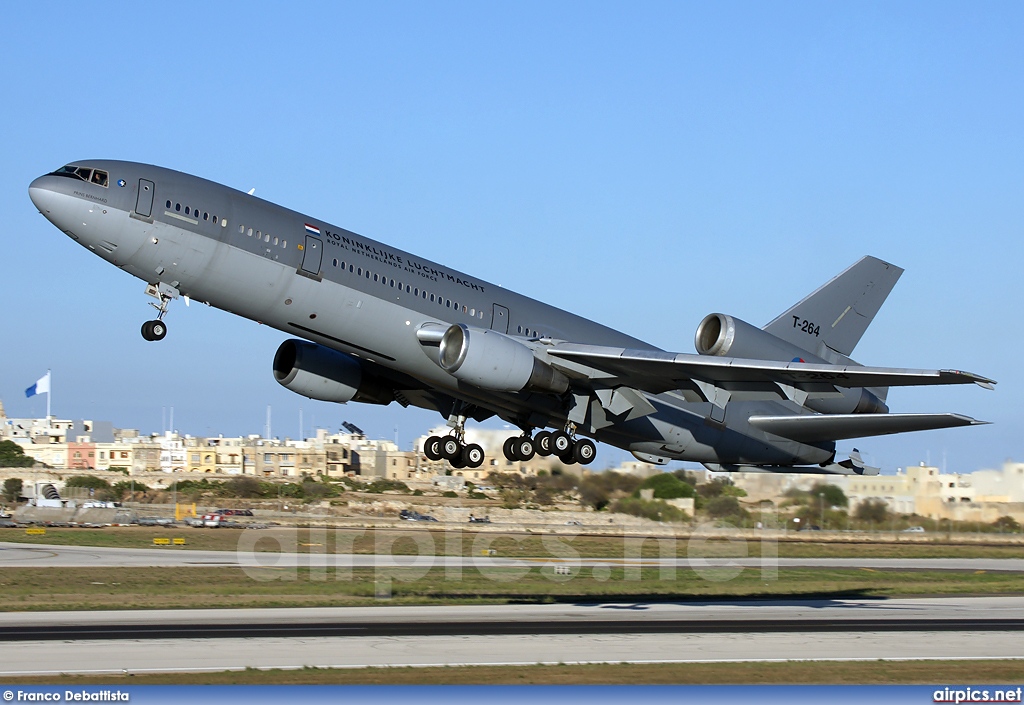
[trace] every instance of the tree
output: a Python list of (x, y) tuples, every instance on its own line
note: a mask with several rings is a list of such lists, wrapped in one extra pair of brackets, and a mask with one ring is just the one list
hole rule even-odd
[(823, 483), (816, 483), (811, 489), (809, 494), (816, 498), (821, 497), (827, 507), (844, 507), (848, 506), (848, 498), (840, 487), (831, 484)]
[(9, 478), (4, 481), (3, 488), (3, 494), (6, 499), (11, 502), (16, 502), (20, 499), (23, 488), (23, 481), (19, 478)]
[(2, 440), (0, 443), (0, 467), (29, 467), (33, 466), (35, 462), (34, 458), (25, 455), (24, 451), (21, 446), (14, 442), (9, 440)]
[(69, 488), (74, 487), (81, 487), (93, 490), (111, 490), (111, 485), (107, 481), (92, 475), (84, 475), (82, 476), (76, 476), (69, 479), (65, 482), (65, 487)]
[(993, 524), (994, 528), (1002, 532), (1003, 531), (1013, 533), (1020, 531), (1021, 526), (1012, 516), (1000, 516)]
[(705, 510), (710, 517), (715, 519), (736, 518), (742, 519), (746, 517), (747, 513), (740, 505), (736, 497), (731, 496), (719, 495), (708, 500), (706, 505)]
[(224, 484), (224, 491), (230, 495), (239, 498), (251, 498), (261, 496), (262, 492), (261, 484), (256, 478), (249, 476), (237, 476), (227, 480)]
[(860, 503), (855, 510), (855, 518), (862, 521), (867, 521), (873, 523), (881, 523), (887, 520), (889, 514), (887, 503), (879, 499), (867, 499)]

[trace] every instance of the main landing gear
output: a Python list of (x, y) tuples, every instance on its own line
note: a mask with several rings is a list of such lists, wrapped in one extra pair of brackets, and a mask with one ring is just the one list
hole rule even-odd
[(590, 439), (582, 438), (574, 440), (567, 431), (541, 431), (531, 438), (527, 435), (507, 439), (503, 446), (503, 453), (509, 461), (529, 461), (536, 454), (542, 457), (555, 456), (563, 463), (567, 465), (575, 464), (588, 465), (596, 458), (596, 446)]
[[(596, 458), (596, 445), (590, 439), (584, 438), (575, 439), (575, 425), (569, 424), (564, 431), (542, 431), (531, 437), (526, 428), (522, 436), (508, 438), (503, 444), (503, 452), (506, 459), (515, 462), (526, 462), (538, 455), (542, 457), (555, 456), (565, 465), (573, 464), (588, 465)], [(453, 414), (451, 418), (452, 432), (446, 436), (431, 436), (424, 441), (423, 452), (430, 461), (448, 460), (453, 468), (479, 468), (485, 460), (484, 450), (478, 444), (465, 444), (465, 415)]]
[(425, 441), (423, 451), (427, 458), (433, 461), (444, 459), (449, 461), (452, 467), (457, 469), (464, 468), (477, 468), (481, 466), (485, 458), (484, 450), (477, 444), (464, 444), (464, 432), (457, 430), (453, 434), (445, 437), (431, 436)]

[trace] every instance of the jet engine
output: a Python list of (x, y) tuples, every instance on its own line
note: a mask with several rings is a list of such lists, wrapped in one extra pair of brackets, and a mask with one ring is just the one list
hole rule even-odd
[(724, 356), (748, 359), (757, 359), (777, 361), (801, 361), (827, 364), (827, 361), (805, 350), (732, 316), (718, 313), (713, 313), (705, 317), (699, 325), (695, 337), (695, 346), (698, 353), (706, 355)]
[(366, 375), (360, 362), (351, 356), (307, 341), (292, 339), (282, 343), (274, 356), (273, 367), (275, 379), (283, 386), (291, 391), (315, 400), (339, 403), (353, 401), (387, 405), (395, 398), (393, 390)]
[(564, 375), (536, 357), (532, 349), (508, 336), (495, 331), (468, 327), (461, 324), (454, 324), (446, 330), (440, 342), (438, 364), (446, 371), (461, 381), (489, 390), (513, 392), (527, 389), (546, 392), (561, 393), (568, 389), (568, 380)]
[[(695, 346), (699, 354), (762, 360), (804, 362), (814, 364), (834, 364), (812, 353), (732, 316), (714, 312), (705, 317), (698, 326), (695, 337)], [(888, 413), (888, 407), (884, 402), (885, 390), (872, 391), (864, 388), (840, 388), (839, 392), (820, 393), (807, 399), (803, 406), (814, 411), (830, 414), (845, 413)], [(844, 362), (853, 365), (858, 364), (844, 357)]]

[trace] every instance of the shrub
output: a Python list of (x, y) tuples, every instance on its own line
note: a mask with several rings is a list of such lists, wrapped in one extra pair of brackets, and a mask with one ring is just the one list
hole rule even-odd
[(80, 487), (95, 490), (111, 490), (111, 486), (109, 482), (97, 477), (88, 475), (76, 476), (72, 477), (66, 481), (65, 486), (69, 488), (74, 487)]
[(458, 494), (454, 491), (448, 490), (450, 491), (446, 491), (440, 496), (447, 498), (457, 498)]
[(669, 499), (695, 497), (695, 492), (693, 486), (681, 480), (673, 474), (659, 473), (648, 478), (641, 483), (633, 493), (633, 498), (639, 498), (641, 489), (654, 489), (654, 499)]
[(705, 510), (710, 517), (716, 519), (736, 518), (739, 519), (745, 518), (748, 514), (740, 505), (736, 497), (722, 495), (709, 499), (705, 506)]
[(855, 513), (856, 519), (873, 523), (882, 523), (889, 517), (888, 506), (883, 500), (875, 499), (868, 499), (858, 504)]
[(23, 488), (23, 481), (19, 478), (7, 478), (3, 484), (3, 494), (6, 499), (11, 502), (16, 502), (20, 499)]
[(611, 507), (611, 511), (645, 518), (657, 521), (667, 521), (676, 522), (690, 519), (683, 511), (663, 501), (658, 500), (648, 501), (632, 497), (625, 497), (615, 502)]

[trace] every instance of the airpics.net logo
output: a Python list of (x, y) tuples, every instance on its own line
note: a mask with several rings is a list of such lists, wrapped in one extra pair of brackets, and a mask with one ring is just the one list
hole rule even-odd
[(957, 688), (947, 687), (933, 691), (933, 702), (940, 703), (1022, 703), (1022, 687), (999, 689), (984, 689), (967, 687)]

